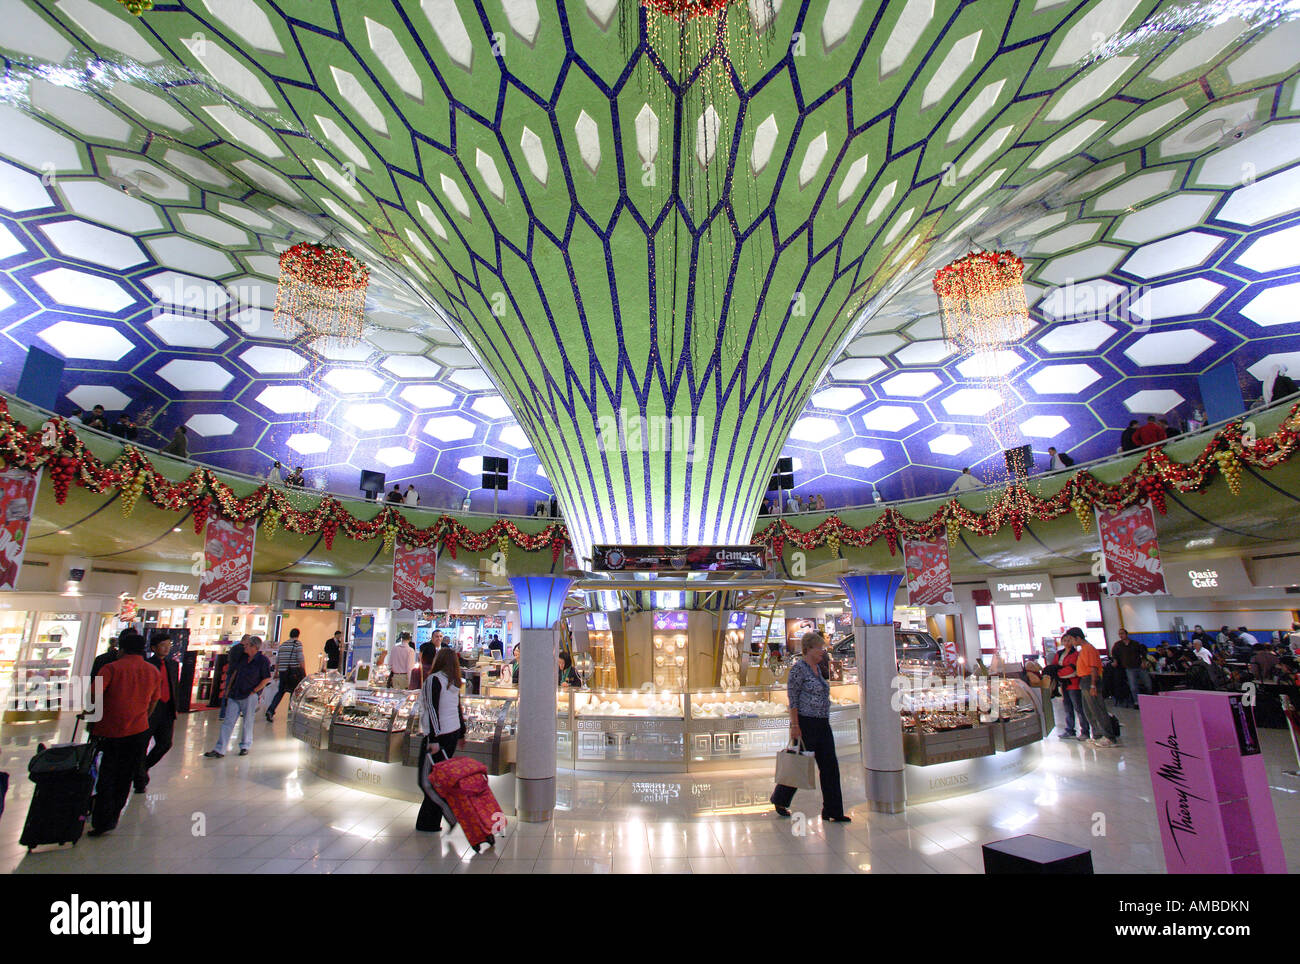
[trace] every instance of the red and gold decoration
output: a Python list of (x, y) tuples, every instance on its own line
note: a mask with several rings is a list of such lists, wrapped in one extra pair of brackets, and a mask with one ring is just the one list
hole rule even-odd
[(153, 9), (153, 0), (119, 0), (119, 3), (125, 7), (128, 12), (136, 16), (141, 16), (144, 12)]
[(1029, 332), (1028, 308), (1023, 284), (1024, 262), (1010, 251), (982, 251), (971, 253), (936, 271), (932, 284), (940, 302), (944, 339), (954, 349), (967, 353), (980, 353), (1022, 340)]
[[(106, 465), (87, 448), (70, 422), (52, 418), (51, 446), (44, 445), (41, 425), (30, 428), (14, 418), (0, 398), (0, 468), (47, 469), (57, 503), (63, 504), (73, 483), (93, 493), (145, 499), (158, 508), (191, 515), (195, 533), (201, 533), (210, 515), (237, 522), (258, 520), (265, 539), (280, 529), (302, 536), (320, 534), (328, 547), (339, 533), (352, 540), (400, 540), (414, 547), (439, 546), (455, 558), (461, 548), (476, 553), (510, 544), (528, 553), (549, 550), (557, 562), (568, 545), (567, 529), (557, 521), (531, 535), (503, 518), (478, 532), (446, 514), (424, 529), (413, 524), (398, 507), (382, 503), (371, 518), (359, 518), (332, 495), (315, 497), (263, 483), (240, 497), (210, 469), (198, 467), (183, 480), (172, 481), (156, 470), (143, 451), (128, 445), (112, 463)], [(1293, 459), (1300, 448), (1300, 406), (1296, 404), (1272, 434), (1255, 438), (1235, 420), (1213, 434), (1192, 463), (1176, 463), (1160, 446), (1146, 451), (1134, 469), (1115, 483), (1105, 483), (1087, 471), (1077, 471), (1057, 493), (1049, 497), (1037, 496), (1022, 484), (1007, 487), (983, 513), (968, 509), (953, 497), (926, 519), (908, 519), (891, 505), (867, 527), (855, 528), (833, 514), (807, 532), (780, 518), (754, 534), (753, 541), (780, 556), (787, 547), (807, 551), (830, 545), (841, 554), (845, 548), (865, 548), (883, 539), (893, 554), (902, 541), (933, 540), (946, 534), (953, 543), (964, 533), (991, 537), (1009, 527), (1018, 540), (1027, 524), (1055, 519), (1072, 511), (1087, 531), (1086, 515), (1098, 507), (1112, 512), (1149, 499), (1158, 513), (1165, 513), (1165, 494), (1203, 492), (1218, 473), (1234, 492), (1239, 492), (1243, 466), (1267, 471)]]
[(284, 252), (279, 258), (280, 272), (274, 318), (275, 325), (292, 337), (304, 336), (311, 340), (324, 339), (331, 343), (347, 344), (359, 340), (363, 332), (365, 301), (369, 280), (369, 268), (344, 249), (334, 246), (300, 241)]
[(1160, 447), (1148, 450), (1132, 471), (1115, 483), (1105, 483), (1084, 469), (1074, 474), (1060, 490), (1048, 498), (1037, 495), (1021, 482), (1001, 490), (985, 512), (972, 511), (953, 497), (926, 519), (911, 519), (889, 506), (869, 525), (855, 529), (833, 514), (810, 530), (802, 531), (780, 518), (756, 533), (752, 542), (770, 547), (778, 556), (787, 548), (809, 551), (823, 547), (842, 554), (843, 547), (865, 548), (883, 539), (891, 554), (896, 554), (900, 541), (934, 540), (946, 532), (951, 544), (965, 533), (992, 537), (1009, 528), (1017, 541), (1030, 523), (1051, 521), (1073, 511), (1085, 531), (1091, 531), (1093, 509), (1113, 512), (1150, 500), (1157, 513), (1166, 513), (1166, 493), (1203, 493), (1217, 473), (1235, 495), (1239, 492), (1243, 465), (1265, 472), (1295, 457), (1300, 447), (1300, 404), (1296, 404), (1271, 436), (1253, 438), (1244, 431), (1241, 422), (1233, 421), (1212, 435), (1199, 455), (1191, 463), (1177, 463)]

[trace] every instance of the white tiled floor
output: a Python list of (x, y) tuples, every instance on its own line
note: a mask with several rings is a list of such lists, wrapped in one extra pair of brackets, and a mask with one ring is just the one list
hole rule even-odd
[[(805, 792), (794, 800), (812, 814), (801, 837), (792, 834), (793, 822), (777, 818), (764, 802), (771, 789), (769, 772), (707, 776), (561, 773), (557, 819), (546, 825), (512, 824), (494, 849), (475, 855), (459, 830), (432, 835), (413, 832), (416, 805), (347, 789), (296, 769), (298, 744), (284, 736), (284, 722), (260, 723), (251, 756), (213, 761), (200, 758), (214, 735), (215, 713), (194, 714), (179, 724), (176, 748), (155, 770), (148, 794), (132, 797), (118, 830), (107, 837), (28, 854), (17, 842), (31, 793), (25, 766), (40, 739), (51, 739), (51, 727), (10, 727), (0, 733), (0, 768), (11, 772), (9, 800), (0, 825), (0, 871), (22, 873), (646, 873), (977, 873), (982, 871), (981, 844), (1028, 831), (1091, 848), (1098, 873), (1163, 873), (1164, 867), (1136, 713), (1121, 710), (1127, 745), (1109, 752), (1049, 739), (1037, 771), (994, 790), (909, 808), (905, 815), (885, 816), (865, 811), (862, 778), (846, 763), (844, 789), (853, 824), (828, 826), (816, 818), (820, 801)], [(1280, 772), (1296, 765), (1284, 731), (1260, 731), (1289, 866), (1300, 869), (1300, 782)]]

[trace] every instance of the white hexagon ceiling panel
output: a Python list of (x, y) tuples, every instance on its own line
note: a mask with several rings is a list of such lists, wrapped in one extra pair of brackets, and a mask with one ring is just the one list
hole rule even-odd
[[(1300, 284), (1300, 124), (1291, 5), (1189, 1), (1170, 19), (1159, 4), (1128, 0), (733, 4), (729, 29), (758, 34), (736, 88), (713, 102), (669, 76), (627, 67), (652, 43), (631, 2), (325, 4), (176, 0), (134, 18), (110, 0), (9, 0), (0, 125), (0, 388), (13, 390), (30, 344), (64, 359), (62, 401), (127, 409), (147, 424), (141, 442), (160, 444), (187, 423), (195, 456), (258, 474), (271, 459), (304, 463), (313, 479), (350, 493), (364, 467), (425, 487), (425, 504), (455, 505), (477, 483), (461, 466), (487, 453), (509, 457), (515, 482), (502, 507), (525, 508), (552, 486), (588, 529), (631, 540), (653, 535), (609, 508), (686, 497), (708, 517), (692, 538), (745, 535), (779, 452), (800, 458), (799, 488), (843, 503), (940, 491), (961, 467), (1001, 458), (986, 422), (1000, 408), (1038, 450), (1049, 440), (1082, 459), (1111, 452), (1135, 405), (1184, 414), (1197, 398), (1196, 376), (1230, 362), (1250, 394), (1262, 360), (1300, 353), (1295, 285)], [(951, 353), (942, 340), (929, 276), (972, 246), (1011, 249), (1024, 258), (1033, 332), (984, 364)], [(373, 267), (364, 345), (343, 347), (298, 343), (270, 325), (278, 253), (301, 239), (342, 244)], [(591, 427), (609, 411), (707, 415), (708, 463), (734, 462), (729, 484), (628, 457), (606, 478)], [(680, 146), (670, 118), (685, 109)], [(808, 55), (788, 55), (797, 32)]]

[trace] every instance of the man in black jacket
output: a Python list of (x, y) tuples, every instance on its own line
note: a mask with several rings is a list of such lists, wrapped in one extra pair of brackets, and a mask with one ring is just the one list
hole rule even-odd
[(176, 661), (167, 658), (173, 641), (165, 631), (155, 631), (150, 639), (152, 654), (145, 660), (160, 670), (164, 678), (163, 696), (156, 705), (149, 719), (150, 735), (153, 742), (153, 748), (142, 758), (134, 780), (135, 793), (144, 793), (149, 781), (148, 771), (172, 748), (174, 727), (177, 716), (177, 695), (179, 691), (179, 668)]

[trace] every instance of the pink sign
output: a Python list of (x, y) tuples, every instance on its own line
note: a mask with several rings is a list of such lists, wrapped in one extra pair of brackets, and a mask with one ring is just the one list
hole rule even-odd
[(204, 547), (205, 565), (200, 580), (198, 602), (202, 604), (244, 604), (249, 603), (253, 570), (253, 559), (256, 531), (255, 522), (233, 522), (219, 518), (212, 518), (207, 522)]
[(438, 559), (436, 549), (432, 547), (418, 548), (399, 543), (395, 549), (392, 589), (392, 608), (404, 611), (424, 611), (434, 609), (434, 585)]
[(1115, 512), (1097, 509), (1098, 531), (1103, 552), (1107, 578), (1107, 591), (1111, 596), (1153, 595), (1167, 593), (1160, 556), (1153, 510), (1150, 503), (1143, 503)]
[(1187, 691), (1156, 696), (1141, 696), (1139, 703), (1155, 807), (1168, 873), (1286, 873), (1285, 859), (1251, 707), (1244, 705), (1241, 694), (1203, 691)]
[(16, 468), (0, 471), (0, 590), (12, 590), (16, 587), (23, 561), (28, 527), (34, 506), (41, 473)]
[(954, 603), (948, 545), (945, 537), (930, 541), (905, 541), (905, 559), (909, 606), (919, 606), (949, 604)]

